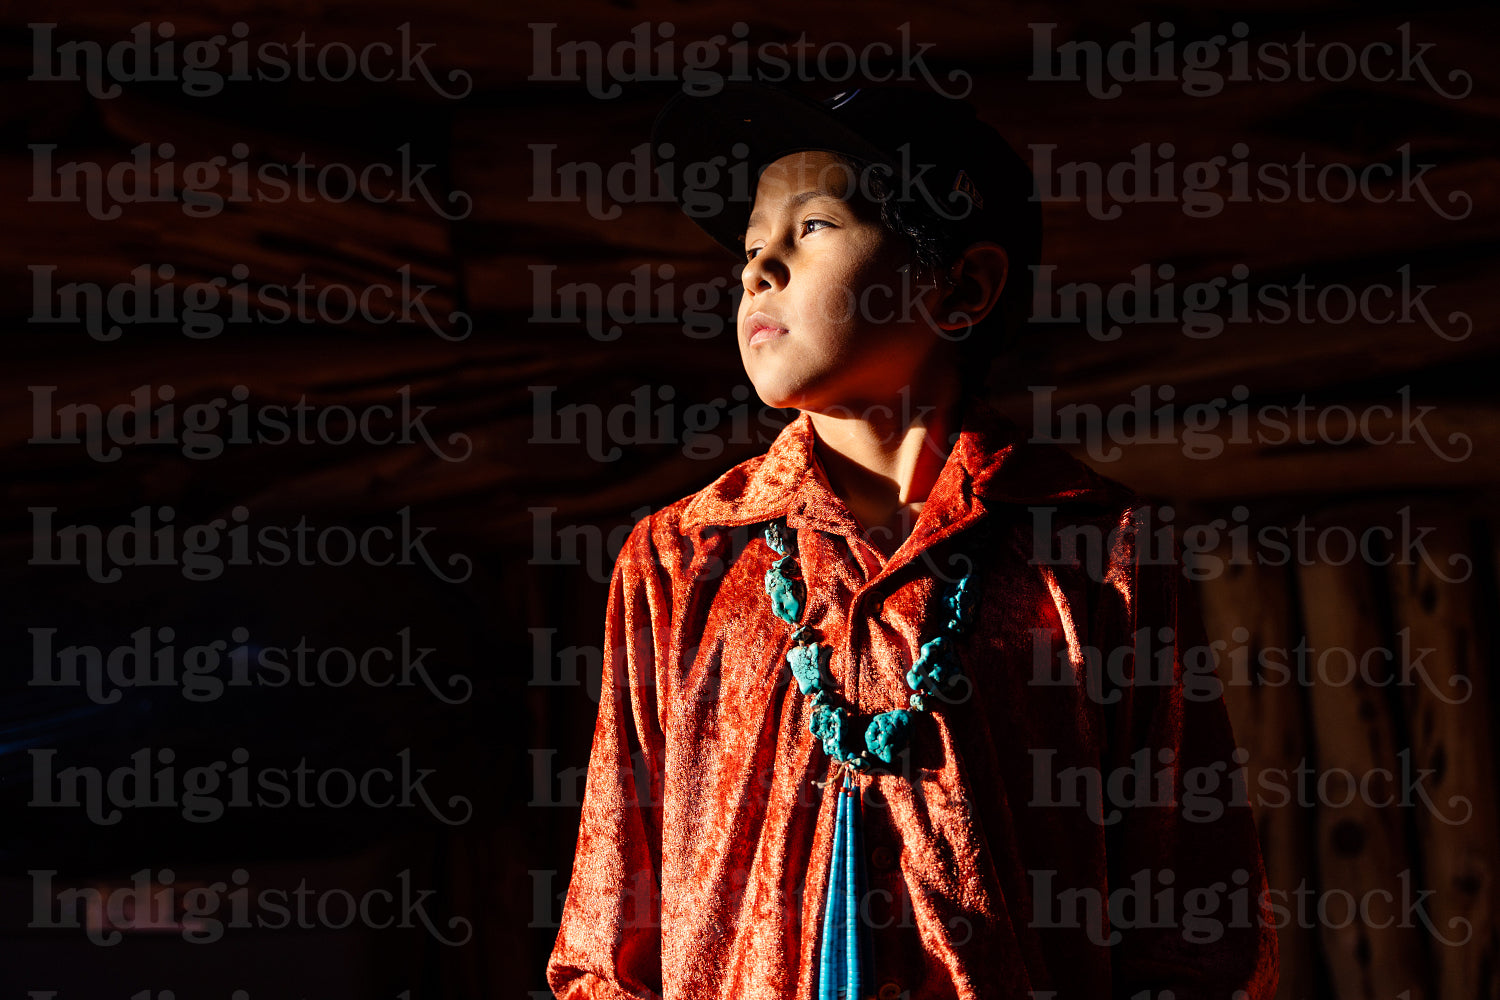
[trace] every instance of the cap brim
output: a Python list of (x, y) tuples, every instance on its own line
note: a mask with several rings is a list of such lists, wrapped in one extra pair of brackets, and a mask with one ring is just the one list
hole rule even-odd
[(713, 95), (698, 96), (684, 91), (674, 95), (654, 120), (651, 137), (651, 152), (658, 171), (670, 171), (670, 188), (683, 211), (711, 237), (737, 257), (743, 253), (743, 238), (761, 168), (781, 157), (800, 151), (827, 150), (870, 162), (885, 162), (885, 153), (835, 117), (825, 106), (796, 94), (760, 83), (730, 83)]

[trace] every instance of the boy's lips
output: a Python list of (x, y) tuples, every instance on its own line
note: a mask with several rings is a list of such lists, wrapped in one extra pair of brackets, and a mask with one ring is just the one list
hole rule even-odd
[(748, 333), (747, 346), (753, 346), (786, 335), (789, 331), (774, 318), (762, 312), (756, 312), (747, 317), (744, 323), (744, 328)]

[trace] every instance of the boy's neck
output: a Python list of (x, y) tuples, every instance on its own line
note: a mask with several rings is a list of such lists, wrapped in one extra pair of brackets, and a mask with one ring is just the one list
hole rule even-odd
[(962, 423), (961, 401), (956, 390), (950, 388), (919, 404), (915, 399), (902, 405), (866, 407), (855, 416), (813, 412), (809, 414), (816, 436), (816, 452), (831, 485), (864, 529), (865, 538), (889, 558), (906, 538), (947, 460), (953, 435)]

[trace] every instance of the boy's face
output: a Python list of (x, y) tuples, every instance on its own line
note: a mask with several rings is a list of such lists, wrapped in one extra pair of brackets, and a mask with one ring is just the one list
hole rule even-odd
[(938, 298), (932, 285), (919, 286), (908, 245), (879, 225), (878, 210), (859, 194), (855, 171), (830, 152), (815, 151), (792, 154), (773, 162), (760, 177), (745, 238), (747, 256), (738, 321), (738, 340), (745, 371), (766, 405), (824, 412), (855, 412), (897, 399), (903, 387), (925, 378), (953, 376), (951, 344), (938, 335), (928, 317)]

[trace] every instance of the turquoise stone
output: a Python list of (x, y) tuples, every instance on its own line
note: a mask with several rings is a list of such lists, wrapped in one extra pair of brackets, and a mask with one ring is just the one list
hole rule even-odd
[(871, 753), (885, 763), (890, 764), (896, 754), (905, 748), (909, 737), (910, 713), (903, 709), (898, 709), (877, 714), (867, 729), (865, 735), (866, 746)]
[(953, 586), (946, 600), (951, 615), (946, 625), (948, 630), (958, 634), (966, 631), (972, 622), (977, 598), (977, 587), (972, 576), (966, 575), (958, 580)]
[(929, 675), (936, 684), (941, 685), (946, 683), (958, 673), (958, 663), (956, 649), (952, 643), (945, 640), (940, 648), (940, 652), (932, 658), (932, 666)]
[(785, 621), (795, 624), (800, 617), (803, 603), (803, 586), (801, 581), (793, 578), (792, 574), (795, 569), (794, 555), (786, 555), (776, 561), (767, 572), (765, 578), (765, 590), (771, 598), (774, 613)]
[(939, 636), (921, 645), (917, 659), (907, 674), (908, 685), (912, 690), (920, 691), (931, 686), (941, 685), (951, 678), (958, 670), (956, 649), (952, 641), (945, 636)]
[(843, 707), (820, 707), (813, 715), (809, 725), (813, 735), (822, 740), (825, 752), (834, 760), (844, 760), (848, 756), (843, 749), (844, 736), (843, 731), (847, 712)]
[(783, 521), (773, 521), (766, 525), (764, 536), (769, 546), (780, 555), (786, 556), (790, 554), (796, 538)]
[(821, 644), (813, 644), (791, 648), (785, 656), (797, 681), (801, 693), (805, 695), (827, 690), (831, 685), (831, 678), (826, 671), (832, 650)]

